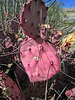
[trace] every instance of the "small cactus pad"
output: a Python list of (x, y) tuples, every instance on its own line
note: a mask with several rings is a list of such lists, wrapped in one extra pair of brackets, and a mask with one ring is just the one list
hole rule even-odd
[(51, 44), (50, 43), (46, 43), (45, 41), (40, 38), (32, 39), (29, 38), (28, 41), (24, 41), (21, 46), (20, 51), (21, 51), (20, 56), (21, 56), (21, 60), (23, 64), (27, 74), (28, 74), (29, 78), (32, 83), (38, 81), (44, 81), (51, 78), (51, 77), (57, 73), (60, 69), (60, 60), (56, 53), (57, 52), (55, 47)]
[[(16, 84), (17, 83), (15, 83), (4, 73), (0, 70), (0, 88), (2, 91), (2, 93), (0, 91), (0, 95), (1, 97), (1, 93), (2, 95), (3, 96), (9, 99), (10, 100), (23, 100), (21, 99), (22, 95)], [(5, 100), (7, 99), (3, 99), (1, 100)]]
[(10, 25), (12, 35), (13, 34), (17, 34), (19, 27), (19, 23), (17, 18), (13, 18), (14, 19), (11, 19)]
[(24, 5), (22, 11), (22, 15), (20, 15), (20, 24), (22, 27), (25, 33), (26, 34), (30, 37), (34, 38), (35, 37), (40, 34), (38, 34), (39, 32), (39, 24), (45, 24), (45, 22), (47, 14), (47, 8), (44, 3), (43, 1), (39, 0), (31, 0), (29, 1), (25, 4)]
[(75, 88), (72, 89), (67, 91), (66, 92), (67, 97), (70, 97), (70, 100), (75, 100)]

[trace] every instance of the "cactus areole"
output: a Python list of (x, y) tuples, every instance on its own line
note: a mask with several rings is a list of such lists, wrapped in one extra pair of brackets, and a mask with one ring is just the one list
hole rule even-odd
[(49, 79), (54, 75), (60, 70), (60, 60), (56, 53), (57, 52), (55, 47), (51, 44), (49, 42), (49, 44), (45, 42), (45, 41), (40, 38), (32, 39), (28, 38), (30, 39), (28, 41), (24, 41), (22, 44), (21, 49), (20, 47), (21, 55), (20, 53), (22, 63), (23, 63), (25, 69), (27, 74), (28, 74), (29, 78), (31, 82), (42, 81), (48, 80), (47, 79), (47, 78)]
[(25, 33), (26, 34), (30, 37), (34, 38), (35, 37), (39, 35), (38, 32), (39, 34), (39, 24), (43, 24), (41, 23), (45, 24), (45, 22), (47, 14), (47, 8), (44, 3), (43, 1), (39, 0), (31, 0), (29, 1), (23, 5), (22, 14), (20, 16), (20, 24), (23, 29)]

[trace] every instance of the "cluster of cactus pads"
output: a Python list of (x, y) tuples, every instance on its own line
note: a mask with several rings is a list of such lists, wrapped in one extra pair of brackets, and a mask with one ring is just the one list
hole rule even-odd
[[(20, 57), (21, 55), (21, 60), (28, 75), (31, 82), (42, 81), (44, 81), (51, 78), (54, 75), (60, 70), (60, 60), (56, 53), (57, 51), (55, 47), (51, 44), (48, 41), (48, 43), (44, 41), (41, 37), (39, 37), (40, 32), (40, 28), (39, 25), (41, 24), (45, 24), (45, 20), (47, 15), (47, 9), (44, 3), (42, 2), (44, 1), (38, 0), (32, 0), (23, 5), (22, 15), (20, 17), (20, 23), (24, 31), (24, 33), (28, 35), (28, 39), (22, 43), (22, 45), (20, 49), (21, 52)], [(24, 53), (24, 50), (28, 50), (26, 51)]]
[[(57, 55), (57, 51), (55, 47), (51, 43), (47, 42), (45, 42), (45, 41), (47, 37), (48, 36), (44, 34), (49, 34), (50, 27), (49, 25), (45, 25), (45, 21), (47, 14), (47, 9), (44, 4), (41, 0), (32, 0), (30, 1), (25, 4), (24, 4), (22, 12), (22, 15), (20, 15), (20, 24), (22, 28), (23, 29), (25, 34), (28, 35), (28, 38), (22, 42), (20, 50), (21, 54), (20, 52), (20, 57), (25, 69), (30, 81), (33, 83), (34, 82), (40, 81), (44, 81), (49, 79), (53, 77), (59, 70), (60, 72), (60, 59)], [(57, 43), (57, 40), (62, 36), (62, 32), (60, 31), (56, 32), (54, 32), (54, 36), (53, 36), (51, 41), (53, 44)], [(67, 91), (66, 94), (68, 97), (68, 91), (69, 93), (69, 95), (71, 95), (69, 91), (71, 91), (71, 90)], [(42, 28), (43, 25), (46, 28)], [(56, 34), (57, 33), (59, 34)], [(74, 92), (73, 93), (74, 95)]]
[[(61, 74), (57, 73), (61, 71), (61, 61), (62, 59), (62, 61), (66, 59), (70, 53), (75, 51), (73, 45), (74, 47), (75, 41), (75, 32), (69, 35), (64, 39), (63, 40), (62, 45), (59, 45), (59, 43), (58, 39), (60, 39), (61, 38), (63, 34), (61, 31), (56, 31), (58, 30), (54, 29), (52, 35), (50, 34), (51, 27), (49, 24), (45, 24), (45, 21), (47, 17), (47, 9), (48, 9), (45, 5), (45, 3), (41, 0), (28, 0), (28, 2), (23, 5), (22, 13), (20, 16), (20, 18), (15, 17), (12, 19), (11, 19), (10, 24), (8, 19), (7, 18), (7, 23), (5, 31), (3, 32), (1, 24), (0, 27), (0, 54), (1, 52), (0, 59), (0, 64), (5, 64), (0, 66), (8, 65), (10, 62), (15, 63), (17, 67), (16, 66), (15, 71), (18, 77), (19, 78), (21, 79), (23, 74), (18, 68), (20, 68), (25, 74), (27, 73), (28, 76), (31, 83), (33, 83), (37, 84), (38, 82), (41, 83), (49, 79), (56, 77), (55, 75), (59, 75)], [(0, 71), (0, 96), (4, 98), (3, 100), (5, 99), (14, 100), (25, 100), (25, 98), (23, 95), (23, 94), (17, 81), (15, 82), (7, 75), (1, 69)], [(70, 90), (69, 88), (67, 92), (66, 90), (65, 93), (69, 100), (70, 97), (70, 100), (74, 100), (75, 93), (75, 89), (73, 86)], [(23, 32), (25, 34), (21, 35), (19, 32), (19, 28), (20, 30), (22, 26)], [(48, 39), (50, 35), (51, 37), (51, 41), (49, 43)], [(72, 64), (74, 64), (75, 60), (72, 60)], [(53, 83), (56, 85), (52, 85), (54, 86), (58, 85), (57, 84), (58, 83)], [(20, 65), (21, 65), (23, 64), (24, 69)], [(7, 61), (2, 60), (4, 59), (7, 59)], [(64, 52), (68, 52), (66, 54), (66, 56)], [(18, 61), (19, 65), (17, 64)], [(11, 71), (12, 73), (14, 72), (12, 71)], [(63, 80), (63, 78), (60, 79)], [(20, 20), (20, 25), (19, 23)], [(25, 37), (22, 36), (24, 35)], [(4, 57), (7, 56), (9, 57)], [(10, 60), (8, 59), (11, 58)], [(13, 58), (14, 60), (11, 59)], [(55, 94), (54, 97), (55, 99)], [(61, 55), (61, 59), (60, 58)], [(24, 72), (26, 71), (26, 73)], [(63, 83), (62, 81), (61, 83)], [(18, 86), (16, 85), (18, 84)], [(27, 98), (26, 100), (28, 100)], [(20, 43), (21, 42), (23, 43)], [(12, 55), (14, 56), (11, 56)], [(71, 59), (71, 56), (70, 57)], [(24, 70), (25, 69), (25, 71)]]

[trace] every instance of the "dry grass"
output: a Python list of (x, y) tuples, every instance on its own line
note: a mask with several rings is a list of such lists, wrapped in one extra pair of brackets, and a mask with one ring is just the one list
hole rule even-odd
[(67, 11), (67, 14), (70, 15), (75, 14), (75, 11)]

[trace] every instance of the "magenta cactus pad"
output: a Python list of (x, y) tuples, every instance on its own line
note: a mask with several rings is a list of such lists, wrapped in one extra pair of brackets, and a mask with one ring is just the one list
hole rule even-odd
[[(4, 97), (5, 98), (8, 98), (10, 100), (24, 100), (22, 97), (22, 95), (20, 91), (15, 82), (12, 81), (11, 78), (10, 78), (4, 73), (0, 70), (0, 89), (2, 90), (2, 94), (0, 91), (0, 95), (1, 97), (1, 93)], [(3, 100), (3, 99), (2, 98), (2, 100)], [(5, 100), (6, 99), (4, 99), (4, 100)]]
[(51, 44), (50, 43), (46, 43), (45, 41), (40, 38), (32, 39), (28, 38), (30, 39), (27, 41), (25, 41), (23, 42), (20, 50), (21, 52), (20, 57), (21, 55), (21, 60), (23, 64), (27, 74), (28, 74), (29, 78), (31, 82), (42, 81), (48, 80), (47, 79), (47, 75), (49, 80), (53, 75), (55, 75), (60, 69), (60, 60), (56, 53), (57, 52), (55, 47)]
[(44, 3), (43, 1), (39, 0), (31, 0), (27, 2), (27, 3), (23, 5), (22, 14), (20, 16), (20, 24), (23, 29), (25, 33), (26, 34), (30, 37), (34, 38), (35, 37), (39, 35), (38, 32), (39, 34), (39, 24), (45, 24), (45, 22), (47, 14), (47, 8)]

